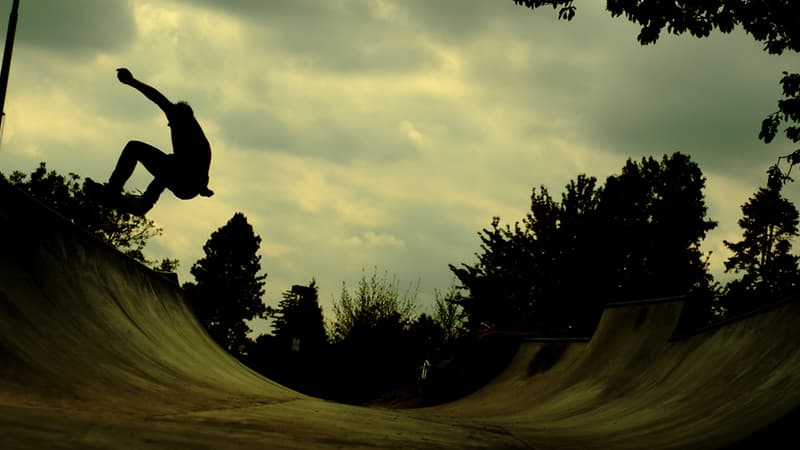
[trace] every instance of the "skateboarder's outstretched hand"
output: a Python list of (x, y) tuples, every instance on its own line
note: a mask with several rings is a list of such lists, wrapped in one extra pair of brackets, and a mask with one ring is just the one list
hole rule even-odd
[(118, 68), (117, 71), (117, 79), (124, 84), (130, 84), (134, 79), (134, 78), (130, 71), (126, 68)]

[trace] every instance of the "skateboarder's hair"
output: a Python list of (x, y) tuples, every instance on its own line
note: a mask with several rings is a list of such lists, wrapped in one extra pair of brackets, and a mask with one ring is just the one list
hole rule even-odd
[(176, 107), (179, 111), (183, 112), (187, 112), (191, 115), (193, 115), (193, 111), (191, 107), (188, 102), (184, 101), (180, 101), (176, 103)]

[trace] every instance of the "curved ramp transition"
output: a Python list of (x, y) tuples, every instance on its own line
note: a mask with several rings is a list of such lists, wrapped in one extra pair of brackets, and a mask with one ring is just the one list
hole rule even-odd
[(592, 339), (584, 342), (545, 340), (524, 341), (507, 371), (475, 394), (444, 406), (410, 410), (385, 410), (342, 405), (301, 395), (254, 373), (214, 344), (184, 303), (181, 290), (173, 283), (103, 244), (40, 204), (8, 186), (0, 184), (0, 448), (178, 449), (213, 448), (410, 448), (563, 449), (720, 448), (736, 443), (800, 406), (800, 304), (790, 302), (748, 318), (681, 339), (671, 338), (683, 304), (677, 299), (609, 305)]

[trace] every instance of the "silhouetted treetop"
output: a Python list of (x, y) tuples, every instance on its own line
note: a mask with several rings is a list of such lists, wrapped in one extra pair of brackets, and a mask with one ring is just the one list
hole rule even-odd
[[(765, 50), (773, 54), (780, 54), (786, 50), (800, 51), (800, 3), (792, 0), (755, 0), (751, 1), (733, 0), (672, 0), (668, 1), (656, 0), (607, 0), (606, 7), (613, 17), (622, 16), (641, 27), (637, 40), (644, 45), (655, 43), (664, 29), (677, 36), (687, 32), (696, 37), (707, 37), (715, 28), (724, 33), (730, 33), (736, 26), (740, 26), (758, 42), (763, 42)], [(574, 0), (514, 0), (514, 3), (533, 9), (543, 6), (550, 6), (559, 11), (558, 15), (559, 19), (570, 20), (575, 16), (577, 9)]]
[(318, 300), (318, 287), (313, 279), (308, 286), (294, 285), (291, 289), (284, 292), (277, 309), (272, 312), (274, 333), (277, 341), (282, 350), (291, 350), (312, 354), (318, 352), (327, 341), (327, 337), (324, 322), (322, 310)]
[(217, 342), (233, 354), (239, 356), (248, 343), (247, 333), (251, 331), (245, 321), (264, 316), (266, 308), (262, 301), (266, 276), (261, 274), (261, 257), (257, 254), (260, 248), (261, 238), (254, 233), (244, 214), (237, 212), (225, 225), (213, 232), (203, 248), (205, 255), (192, 266), (191, 272), (197, 282), (184, 284), (188, 299), (198, 318)]
[(724, 300), (728, 309), (737, 312), (757, 307), (764, 302), (797, 290), (800, 286), (799, 258), (791, 253), (791, 240), (798, 235), (798, 225), (800, 216), (796, 207), (781, 194), (782, 183), (770, 183), (766, 188), (762, 187), (741, 206), (743, 217), (737, 222), (743, 230), (743, 239), (737, 242), (724, 241), (725, 246), (734, 253), (725, 263), (726, 272), (742, 273), (742, 277), (729, 283)]
[(494, 218), (490, 227), (479, 232), (482, 244), (477, 263), (450, 267), (468, 294), (456, 300), (467, 313), (469, 329), (475, 330), (494, 324), (500, 329), (535, 332), (550, 335), (560, 334), (581, 335), (590, 334), (604, 304), (611, 301), (633, 300), (710, 291), (711, 278), (706, 260), (700, 250), (701, 240), (717, 224), (707, 219), (703, 192), (705, 180), (698, 166), (686, 155), (675, 153), (658, 161), (651, 157), (637, 162), (628, 159), (620, 174), (608, 177), (603, 187), (598, 187), (596, 178), (581, 175), (567, 185), (560, 202), (555, 201), (545, 187), (533, 188), (530, 211), (521, 223), (501, 226), (499, 217)]
[(344, 283), (339, 300), (334, 302), (333, 306), (335, 317), (333, 328), (333, 337), (335, 341), (347, 339), (357, 333), (374, 327), (385, 322), (397, 322), (402, 329), (409, 320), (416, 307), (417, 288), (410, 287), (402, 293), (396, 277), (389, 278), (388, 273), (379, 276), (376, 267), (374, 273), (368, 277), (362, 271), (362, 276), (355, 291), (349, 291)]

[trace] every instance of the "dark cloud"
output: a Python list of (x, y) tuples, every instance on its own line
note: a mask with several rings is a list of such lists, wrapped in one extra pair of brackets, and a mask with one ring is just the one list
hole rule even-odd
[(185, 2), (200, 5), (233, 14), (253, 24), (257, 34), (253, 43), (254, 49), (280, 49), (290, 55), (299, 65), (318, 70), (341, 72), (408, 72), (438, 64), (438, 57), (428, 49), (414, 44), (414, 32), (405, 29), (403, 25), (385, 20), (375, 15), (373, 3), (369, 1), (319, 2), (310, 0), (274, 1), (265, 2), (237, 1), (221, 2), (209, 0), (184, 0)]
[[(325, 31), (339, 30), (339, 34), (350, 34), (354, 28), (359, 29), (364, 22), (374, 22), (373, 26), (388, 23), (380, 19), (380, 5), (375, 0), (350, 0), (335, 2), (320, 2), (316, 0), (271, 0), (264, 3), (250, 0), (230, 0), (223, 2), (215, 0), (181, 0), (186, 3), (208, 7), (234, 14), (243, 18), (267, 25), (282, 25), (286, 28), (299, 28), (309, 35), (322, 33), (328, 37), (337, 37)], [(489, 22), (500, 13), (511, 13), (516, 12), (513, 2), (498, 0), (493, 1), (479, 0), (439, 1), (417, 0), (402, 0), (388, 3), (410, 22), (422, 24), (424, 29), (443, 37), (459, 39), (480, 34)]]
[(397, 6), (403, 8), (409, 20), (420, 24), (420, 29), (449, 43), (465, 42), (483, 35), (492, 22), (517, 13), (516, 8), (512, 1), (491, 0), (436, 1), (423, 0), (408, 0), (395, 2)]
[[(23, 46), (31, 46), (67, 56), (77, 56), (119, 50), (135, 38), (136, 28), (130, 3), (125, 1), (89, 0), (36, 0), (21, 2), (17, 30), (16, 44)], [(2, 34), (6, 33), (7, 21), (2, 19)], [(10, 12), (10, 2), (5, 2), (8, 6)]]
[[(639, 47), (629, 24), (594, 19), (591, 34), (581, 27), (574, 28), (581, 37), (561, 32), (560, 38), (544, 45), (535, 42), (552, 31), (551, 26), (535, 20), (543, 26), (529, 29), (517, 36), (501, 30), (487, 34), (488, 43), (476, 42), (467, 67), (472, 81), (486, 88), (487, 96), (521, 111), (519, 135), (529, 139), (556, 133), (585, 144), (587, 148), (636, 159), (648, 155), (658, 156), (678, 151), (689, 154), (704, 167), (735, 177), (752, 177), (754, 167), (766, 167), (778, 154), (789, 153), (784, 143), (767, 147), (757, 139), (761, 120), (776, 108), (781, 70), (800, 67), (800, 58), (791, 54), (779, 58), (765, 54), (752, 39), (741, 32), (704, 39), (666, 36), (653, 46)], [(525, 64), (513, 64), (514, 57), (524, 60)], [(486, 51), (493, 46), (496, 52)]]
[[(582, 109), (581, 132), (587, 141), (594, 145), (625, 156), (668, 153), (680, 151), (691, 155), (708, 166), (729, 174), (740, 175), (751, 173), (753, 166), (764, 164), (765, 151), (770, 152), (757, 138), (762, 119), (776, 108), (777, 94), (777, 81), (783, 61), (750, 50), (747, 59), (740, 57), (750, 44), (744, 35), (706, 41), (676, 40), (664, 44), (665, 48), (614, 57), (610, 62), (615, 69), (608, 71), (605, 79), (598, 81), (603, 96), (590, 97)], [(773, 147), (772, 152), (781, 150)]]

